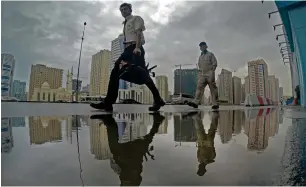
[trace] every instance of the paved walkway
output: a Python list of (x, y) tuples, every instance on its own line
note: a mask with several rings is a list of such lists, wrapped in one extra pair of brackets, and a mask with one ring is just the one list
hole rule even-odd
[[(56, 116), (79, 115), (90, 115), (98, 113), (106, 113), (104, 112), (97, 111), (93, 109), (87, 104), (65, 103), (29, 103), (7, 102), (1, 102), (1, 116), (4, 117), (32, 116)], [(114, 106), (114, 111), (120, 113), (149, 113), (148, 109), (149, 105), (129, 104), (118, 104)], [(160, 111), (162, 112), (177, 113), (193, 111), (196, 110), (188, 106), (182, 105), (165, 105)], [(249, 109), (270, 108), (266, 106), (262, 107), (256, 107), (232, 106), (221, 106), (219, 110), (238, 110)], [(212, 107), (208, 106), (202, 106), (198, 108), (203, 111), (210, 111)]]

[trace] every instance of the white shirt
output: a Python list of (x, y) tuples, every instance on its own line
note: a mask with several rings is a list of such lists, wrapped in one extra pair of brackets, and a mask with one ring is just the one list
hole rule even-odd
[[(123, 31), (125, 38), (125, 42), (136, 42), (136, 37), (137, 39), (136, 32), (137, 30), (141, 30), (142, 31), (141, 35), (141, 39), (142, 45), (145, 43), (144, 34), (143, 36), (143, 32), (146, 29), (144, 24), (144, 20), (139, 16), (138, 16), (131, 15), (126, 18), (126, 23), (124, 29), (123, 27)], [(124, 20), (123, 25), (125, 22)]]

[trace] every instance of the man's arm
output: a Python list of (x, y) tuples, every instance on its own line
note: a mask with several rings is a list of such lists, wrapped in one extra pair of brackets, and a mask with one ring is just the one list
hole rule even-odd
[(215, 71), (217, 67), (217, 60), (214, 54), (212, 53), (211, 52), (212, 57), (211, 62), (212, 60), (213, 71)]
[(141, 38), (142, 32), (145, 30), (144, 21), (140, 16), (135, 16), (135, 20), (134, 25), (136, 33), (136, 48), (140, 48), (142, 44), (141, 41), (142, 43)]

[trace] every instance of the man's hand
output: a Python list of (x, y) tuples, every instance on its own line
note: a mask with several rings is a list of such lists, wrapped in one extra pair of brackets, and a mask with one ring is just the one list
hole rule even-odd
[(127, 64), (128, 63), (122, 60), (120, 64), (119, 65), (120, 70), (123, 66)]
[(133, 51), (134, 54), (139, 55), (141, 54), (141, 52), (140, 48), (135, 48)]

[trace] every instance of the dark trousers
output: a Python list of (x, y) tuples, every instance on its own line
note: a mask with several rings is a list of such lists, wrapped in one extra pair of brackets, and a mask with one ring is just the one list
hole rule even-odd
[[(134, 48), (135, 49), (136, 45), (131, 45), (127, 47), (115, 63), (115, 65), (111, 72), (108, 88), (107, 94), (105, 98), (105, 104), (111, 105), (115, 103), (117, 99), (118, 95), (119, 85), (119, 79), (120, 81), (119, 74), (120, 76), (119, 69), (120, 71), (119, 65), (122, 60), (128, 63), (129, 64), (135, 64), (143, 68), (145, 68), (145, 57), (144, 59), (145, 53), (143, 47), (139, 48), (141, 49), (141, 55), (134, 55), (133, 52)], [(146, 85), (150, 90), (152, 93), (155, 102), (161, 100), (160, 94), (153, 81), (150, 77), (149, 79), (146, 84)]]

